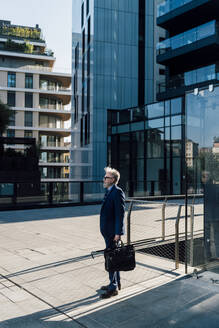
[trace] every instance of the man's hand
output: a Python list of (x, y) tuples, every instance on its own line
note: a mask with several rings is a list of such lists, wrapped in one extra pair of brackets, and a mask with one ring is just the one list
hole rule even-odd
[(115, 241), (119, 241), (120, 239), (120, 235), (115, 235), (114, 240)]

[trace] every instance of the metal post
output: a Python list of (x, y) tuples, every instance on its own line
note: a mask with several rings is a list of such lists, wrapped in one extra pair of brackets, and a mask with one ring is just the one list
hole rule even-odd
[(175, 226), (175, 268), (178, 269), (179, 267), (179, 224), (181, 211), (182, 205), (179, 205), (176, 221)]
[(49, 204), (52, 204), (53, 202), (53, 182), (49, 182), (49, 189), (48, 200)]
[(14, 183), (13, 188), (13, 194), (12, 201), (13, 205), (16, 205), (17, 201), (17, 190), (18, 184), (16, 183)]
[(194, 249), (194, 245), (193, 241), (194, 241), (193, 235), (194, 229), (194, 205), (191, 205), (190, 208), (190, 265), (193, 266), (193, 261), (194, 255), (193, 253)]
[(84, 201), (84, 182), (80, 182), (80, 203), (83, 203)]
[(165, 240), (165, 211), (167, 198), (166, 197), (162, 206), (162, 240)]
[(131, 226), (130, 228), (131, 222), (131, 213), (133, 205), (133, 202), (131, 202), (128, 210), (127, 219), (127, 245), (130, 245), (131, 241)]

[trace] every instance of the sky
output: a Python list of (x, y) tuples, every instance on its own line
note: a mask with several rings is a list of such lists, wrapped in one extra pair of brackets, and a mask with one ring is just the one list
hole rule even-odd
[[(29, 26), (34, 26), (38, 24), (42, 31), (45, 41), (46, 39), (47, 47), (53, 51), (56, 58), (56, 62), (54, 66), (54, 71), (56, 72), (71, 73), (72, 40), (72, 7), (81, 0), (7, 0), (1, 1), (0, 16), (0, 20), (7, 20), (11, 21), (11, 24)], [(75, 22), (76, 26), (79, 24)]]

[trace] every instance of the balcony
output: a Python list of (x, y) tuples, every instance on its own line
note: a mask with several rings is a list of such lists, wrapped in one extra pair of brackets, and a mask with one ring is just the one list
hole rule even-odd
[(58, 95), (52, 96), (48, 94), (44, 94), (46, 95), (41, 95), (39, 99), (39, 107), (40, 109), (51, 110), (64, 111), (69, 112), (71, 109), (71, 107), (69, 103), (70, 101), (71, 96), (69, 94), (68, 96)]
[(47, 87), (40, 87), (40, 90), (44, 91), (48, 91), (61, 92), (67, 93), (71, 92), (71, 88), (67, 88), (60, 86), (49, 86)]
[[(157, 44), (157, 62), (164, 65), (173, 60), (174, 58), (179, 57), (181, 62), (182, 62), (185, 55), (189, 54), (189, 58), (185, 58), (190, 62), (194, 60), (194, 64), (201, 59), (201, 56), (205, 60), (208, 58), (209, 54), (213, 53), (213, 48), (211, 52), (208, 47), (214, 48), (218, 48), (219, 44), (218, 35), (218, 25), (215, 20), (187, 31), (165, 40)], [(206, 58), (204, 56), (207, 54)]]
[(194, 1), (192, 0), (168, 0), (163, 2), (157, 6), (157, 17), (163, 16), (164, 15), (182, 6), (183, 6), (188, 3)]
[(217, 13), (219, 8), (218, 4), (218, 0), (167, 0), (160, 4), (157, 8), (157, 25), (174, 32), (177, 30), (177, 33), (181, 33), (179, 31), (186, 28), (190, 28), (196, 25), (200, 25), (204, 23), (208, 20), (212, 20), (218, 17)]
[(59, 112), (60, 111), (62, 111), (66, 113), (66, 112), (70, 114), (71, 108), (71, 106), (65, 106), (61, 104), (57, 105), (51, 104), (46, 105), (44, 104), (40, 104), (39, 107), (39, 109), (51, 110)]
[(47, 167), (51, 166), (51, 167), (55, 166), (53, 167), (69, 167), (70, 164), (67, 162), (56, 162), (58, 161), (50, 162), (48, 161), (46, 162), (42, 160), (39, 161), (39, 166)]
[(217, 81), (219, 81), (219, 74), (218, 69), (216, 65), (211, 65), (194, 70), (186, 72), (182, 74), (178, 74), (177, 76), (172, 76), (168, 83), (157, 83), (157, 95), (159, 100), (167, 97), (173, 97), (182, 95), (186, 91), (196, 87), (202, 87), (210, 84), (214, 84)]
[[(33, 44), (26, 42), (17, 42), (13, 41), (10, 39), (6, 40), (3, 44), (0, 45), (3, 46), (2, 51), (9, 51), (27, 54), (36, 55), (53, 57), (54, 55), (54, 53), (49, 49), (45, 48), (45, 46), (43, 46), (39, 49), (35, 48)], [(3, 38), (1, 41), (2, 42)]]

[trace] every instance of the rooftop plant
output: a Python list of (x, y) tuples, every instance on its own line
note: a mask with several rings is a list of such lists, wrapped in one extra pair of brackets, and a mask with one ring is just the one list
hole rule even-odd
[(41, 31), (35, 28), (22, 27), (16, 26), (18, 27), (5, 26), (1, 26), (0, 29), (0, 34), (10, 36), (15, 36), (30, 39), (41, 40)]
[(25, 42), (21, 44), (15, 42), (10, 39), (9, 38), (5, 44), (4, 43), (4, 48), (5, 50), (14, 51), (22, 52), (27, 53), (33, 53), (33, 45), (32, 45), (27, 42)]
[(9, 51), (21, 52), (24, 53), (42, 55), (52, 56), (55, 54), (51, 51), (53, 50), (43, 48), (36, 50), (34, 50), (34, 45), (31, 44), (27, 41), (23, 43), (19, 43), (15, 42), (10, 39), (9, 39), (5, 42), (4, 46), (4, 50)]

